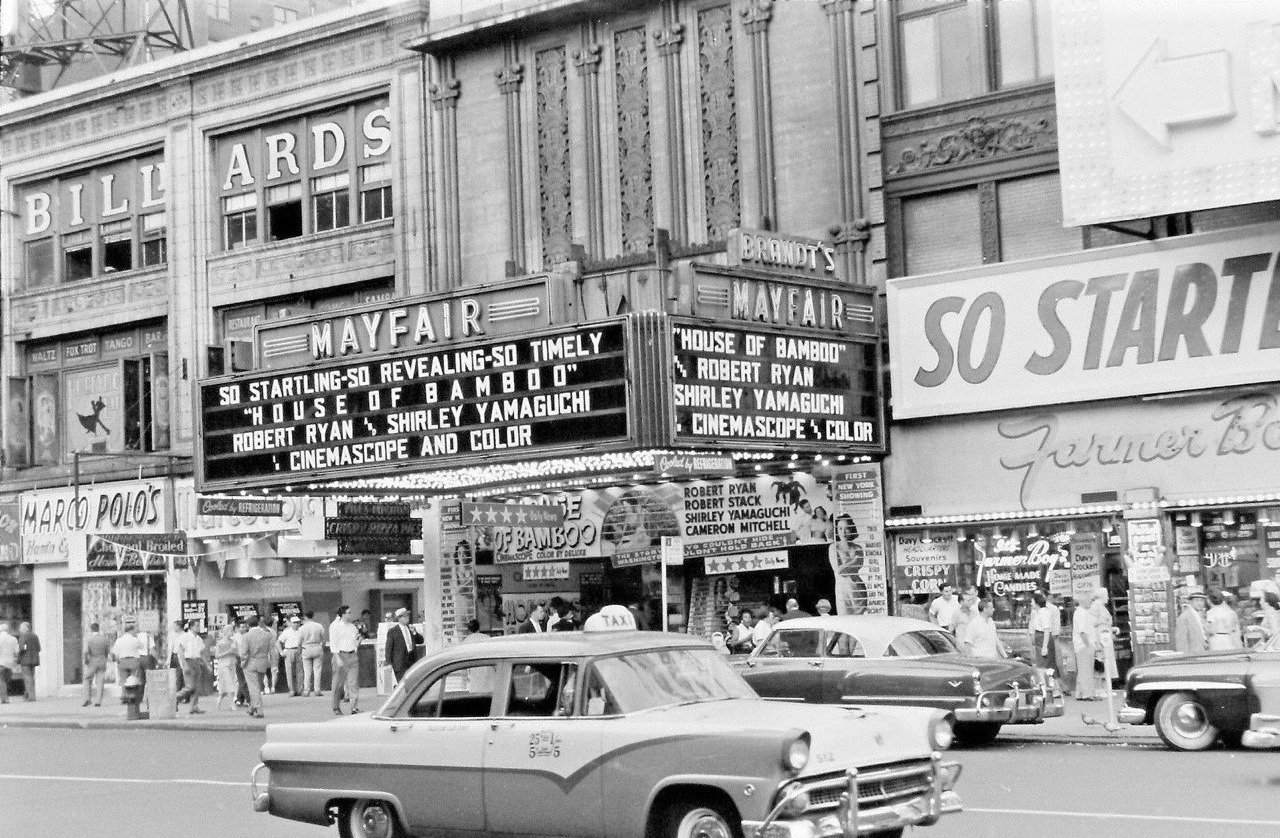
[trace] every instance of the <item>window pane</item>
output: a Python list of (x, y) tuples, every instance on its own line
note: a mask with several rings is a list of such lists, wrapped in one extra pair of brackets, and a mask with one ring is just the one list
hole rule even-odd
[(300, 200), (272, 205), (267, 208), (267, 237), (269, 241), (277, 241), (301, 236), (303, 232), (302, 221), (302, 205)]
[(1031, 0), (1000, 0), (997, 4), (997, 20), (999, 51), (1000, 83), (1002, 87), (1028, 83), (1036, 79), (1035, 33), (1033, 26), (1033, 8)]
[(142, 265), (146, 267), (161, 265), (167, 263), (167, 239), (162, 237), (147, 240), (143, 242), (141, 247)]
[(937, 40), (936, 20), (931, 16), (905, 21), (902, 25), (901, 47), (903, 52), (904, 98), (907, 105), (912, 106), (934, 101), (939, 98)]
[(1001, 258), (1005, 261), (1080, 251), (1084, 245), (1079, 227), (1063, 228), (1061, 207), (1060, 178), (1057, 172), (999, 183), (997, 188), (999, 215)]
[(361, 167), (361, 183), (364, 184), (388, 180), (390, 179), (390, 165), (387, 163), (381, 163)]
[(55, 280), (55, 273), (53, 243), (52, 237), (26, 243), (26, 287), (30, 288), (53, 284)]
[(980, 265), (982, 261), (982, 253), (977, 191), (973, 188), (903, 200), (903, 230), (907, 273), (913, 275)]
[(163, 232), (166, 226), (165, 213), (159, 212), (141, 216), (143, 224), (143, 229), (145, 233)]
[(90, 278), (93, 274), (92, 245), (91, 233), (87, 230), (63, 235), (64, 267), (64, 273), (67, 281), (72, 281)]
[(257, 206), (257, 197), (255, 193), (246, 193), (239, 195), (232, 196), (224, 199), (224, 212), (227, 213), (249, 209)]
[(1034, 0), (1034, 7), (1039, 79), (1048, 79), (1054, 76), (1053, 44), (1051, 23), (1052, 17), (1049, 0)]
[(904, 103), (909, 106), (956, 100), (974, 95), (986, 89), (981, 47), (977, 41), (967, 3), (938, 9), (930, 14), (902, 20), (900, 48), (902, 52)]
[(266, 199), (268, 203), (276, 203), (296, 200), (300, 200), (302, 196), (302, 186), (301, 182), (295, 182), (293, 183), (270, 187), (266, 191)]
[(392, 217), (391, 192), (390, 185), (384, 187), (367, 190), (361, 193), (362, 217), (363, 222), (370, 222)]

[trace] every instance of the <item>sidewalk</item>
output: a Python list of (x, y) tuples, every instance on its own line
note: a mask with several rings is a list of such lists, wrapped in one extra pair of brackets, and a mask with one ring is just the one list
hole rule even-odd
[[(264, 719), (250, 718), (243, 708), (216, 709), (216, 700), (210, 696), (200, 700), (204, 715), (190, 716), (182, 705), (176, 718), (126, 721), (124, 706), (108, 695), (101, 707), (81, 707), (82, 697), (43, 698), (35, 702), (25, 702), (19, 697), (0, 707), (0, 726), (60, 728), (197, 730), (204, 731), (261, 731), (267, 723), (319, 721), (335, 718), (331, 709), (331, 695), (327, 693), (322, 697), (291, 697), (286, 694), (272, 694), (264, 698)], [(1082, 702), (1067, 697), (1065, 716), (1036, 725), (1007, 725), (999, 734), (1002, 741), (1161, 746), (1153, 726), (1125, 726), (1113, 733), (1098, 724), (1087, 724), (1082, 717), (1090, 716), (1104, 723), (1108, 718), (1104, 701)], [(360, 709), (366, 713), (375, 712), (386, 699), (370, 687), (360, 693)], [(1122, 694), (1117, 692), (1116, 705), (1118, 711)]]
[[(0, 726), (55, 728), (198, 730), (203, 731), (262, 731), (268, 723), (318, 721), (336, 718), (331, 708), (331, 695), (327, 690), (322, 697), (292, 697), (287, 694), (271, 694), (264, 696), (264, 719), (250, 718), (245, 708), (232, 707), (227, 701), (221, 711), (217, 709), (216, 696), (201, 697), (199, 705), (204, 715), (188, 716), (188, 705), (179, 705), (177, 715), (171, 719), (126, 720), (125, 706), (108, 692), (101, 706), (82, 707), (83, 697), (43, 697), (32, 703), (11, 695), (8, 705), (0, 705)], [(360, 690), (359, 707), (364, 714), (376, 711), (388, 697), (378, 695), (373, 687)], [(350, 702), (342, 705), (344, 714), (349, 713)], [(143, 712), (149, 711), (144, 700)]]

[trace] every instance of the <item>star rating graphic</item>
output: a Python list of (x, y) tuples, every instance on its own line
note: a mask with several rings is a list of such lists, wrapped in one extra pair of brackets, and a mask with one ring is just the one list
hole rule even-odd
[(558, 505), (534, 504), (518, 504), (475, 502), (462, 502), (462, 518), (470, 526), (497, 525), (502, 526), (557, 527), (564, 523), (564, 508)]

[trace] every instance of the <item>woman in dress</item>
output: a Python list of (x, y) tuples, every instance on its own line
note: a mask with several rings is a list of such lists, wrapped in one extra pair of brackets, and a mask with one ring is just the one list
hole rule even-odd
[(1114, 622), (1112, 616), (1107, 608), (1108, 590), (1100, 587), (1095, 590), (1089, 612), (1093, 618), (1097, 640), (1098, 658), (1103, 664), (1103, 671), (1098, 674), (1102, 681), (1101, 690), (1110, 691), (1114, 679), (1118, 678), (1114, 639), (1115, 635)]
[(1096, 699), (1096, 678), (1094, 663), (1098, 648), (1098, 637), (1094, 618), (1089, 607), (1082, 601), (1077, 603), (1072, 616), (1072, 636), (1077, 668), (1075, 697), (1080, 700), (1091, 701)]
[(216, 679), (218, 694), (217, 709), (222, 710), (224, 698), (229, 698), (234, 706), (238, 686), (237, 669), (237, 648), (233, 640), (234, 626), (226, 625), (218, 632), (218, 639), (214, 647), (213, 653), (216, 669)]

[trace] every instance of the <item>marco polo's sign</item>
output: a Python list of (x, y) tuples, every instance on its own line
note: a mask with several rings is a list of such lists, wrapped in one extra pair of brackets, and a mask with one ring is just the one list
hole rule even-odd
[(903, 419), (1273, 381), (1280, 358), (1280, 263), (1277, 258), (1280, 225), (1261, 225), (1242, 229), (1105, 249), (1067, 256), (891, 281), (888, 289), (895, 416)]
[(21, 497), (21, 536), (23, 563), (69, 563), (72, 570), (85, 570), (87, 536), (118, 534), (145, 535), (164, 533), (171, 517), (172, 499), (164, 481), (131, 481), (119, 483), (81, 487), (78, 492), (74, 489), (41, 490), (23, 493)]
[(475, 287), (462, 291), (368, 305), (344, 310), (322, 318), (309, 317), (262, 323), (256, 327), (255, 340), (260, 368), (274, 369), (338, 358), (350, 358), (532, 331), (550, 325), (550, 291), (546, 277), (536, 277), (509, 283)]

